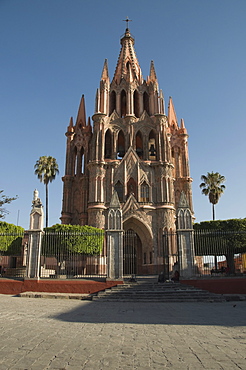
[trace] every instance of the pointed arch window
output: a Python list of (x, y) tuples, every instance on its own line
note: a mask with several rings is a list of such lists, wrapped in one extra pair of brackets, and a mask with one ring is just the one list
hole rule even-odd
[(85, 169), (84, 152), (84, 148), (79, 149), (76, 147), (74, 148), (73, 161), (73, 167), (74, 175), (79, 175), (84, 173)]
[(114, 210), (110, 209), (108, 219), (108, 226), (110, 230), (115, 229), (114, 220), (115, 219), (114, 214)]
[(127, 74), (128, 73), (130, 73), (130, 67), (131, 65), (129, 61), (126, 63)]
[(85, 172), (85, 160), (84, 149), (82, 146), (81, 153), (81, 173), (84, 174)]
[(178, 214), (178, 225), (179, 229), (185, 229), (185, 222), (184, 211), (182, 210), (180, 210)]
[(130, 178), (127, 184), (127, 197), (128, 197), (132, 194), (134, 195), (137, 200), (137, 186), (136, 181), (132, 178)]
[(138, 131), (136, 135), (136, 152), (138, 155), (141, 160), (143, 157), (143, 142), (142, 135), (140, 131)]
[(119, 180), (115, 185), (115, 187), (114, 187), (118, 195), (119, 201), (122, 202), (123, 202), (123, 186), (121, 182)]
[(73, 174), (76, 175), (77, 173), (77, 147), (74, 148), (73, 159)]
[(137, 90), (135, 90), (134, 93), (134, 113), (137, 118), (141, 117), (140, 116), (140, 109), (139, 94)]
[(149, 96), (147, 92), (144, 92), (143, 96), (143, 100), (144, 110), (149, 114), (150, 114), (149, 111)]
[(126, 94), (125, 90), (122, 90), (121, 93), (121, 117), (125, 117), (126, 115)]
[(104, 154), (104, 158), (106, 159), (110, 159), (112, 155), (112, 135), (110, 130), (108, 129), (106, 132), (105, 137)]
[(149, 135), (148, 145), (149, 151), (149, 159), (152, 160), (156, 160), (157, 156), (156, 153), (157, 155), (156, 146), (156, 135), (154, 131), (155, 130), (151, 130), (151, 131)]
[(110, 108), (109, 115), (111, 115), (112, 114), (115, 109), (116, 111), (116, 92), (114, 91), (113, 90), (110, 94)]
[(79, 175), (84, 173), (84, 149), (83, 147), (80, 149), (79, 149), (76, 148), (75, 167), (75, 175)]
[(185, 223), (186, 229), (191, 229), (192, 227), (192, 220), (191, 222), (192, 218), (191, 215), (190, 210), (186, 210), (185, 213)]
[(117, 210), (116, 213), (116, 228), (117, 230), (121, 230), (122, 228), (122, 216), (120, 210)]
[(141, 185), (141, 194), (140, 201), (143, 202), (149, 202), (149, 188), (148, 184), (144, 181)]
[(122, 130), (120, 130), (119, 134), (118, 132), (117, 149), (117, 159), (122, 159), (124, 157), (125, 153), (125, 138), (124, 134)]

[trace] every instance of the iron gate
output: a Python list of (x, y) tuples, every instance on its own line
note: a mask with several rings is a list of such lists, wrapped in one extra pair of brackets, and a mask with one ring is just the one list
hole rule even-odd
[(163, 278), (164, 280), (168, 280), (174, 276), (175, 272), (175, 271), (179, 271), (179, 253), (178, 255), (179, 247), (179, 240), (178, 236), (176, 232), (164, 232), (163, 237)]
[(131, 230), (124, 231), (123, 240), (123, 275), (126, 276), (132, 276), (137, 274), (137, 235), (134, 231), (130, 229)]

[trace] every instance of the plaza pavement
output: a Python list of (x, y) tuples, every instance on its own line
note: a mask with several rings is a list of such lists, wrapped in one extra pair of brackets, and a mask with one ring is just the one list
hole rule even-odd
[(24, 298), (0, 295), (0, 370), (11, 369), (97, 369), (175, 369), (190, 369), (194, 370), (205, 369), (246, 369), (246, 302), (202, 303), (140, 303), (100, 302), (58, 299)]

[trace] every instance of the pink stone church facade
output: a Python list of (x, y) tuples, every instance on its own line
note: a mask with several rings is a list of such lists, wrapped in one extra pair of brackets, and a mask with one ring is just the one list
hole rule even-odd
[[(86, 120), (84, 95), (82, 97), (76, 121), (71, 118), (66, 134), (67, 139), (66, 150), (66, 165), (64, 178), (63, 201), (61, 221), (65, 224), (89, 225), (107, 230), (109, 207), (114, 191), (117, 192), (122, 213), (124, 231), (133, 230), (137, 236), (137, 268), (139, 273), (148, 273), (155, 272), (154, 266), (160, 265), (163, 258), (163, 233), (176, 231), (179, 226), (177, 221), (180, 202), (188, 209), (190, 221), (193, 216), (192, 195), (188, 148), (188, 135), (183, 120), (178, 123), (172, 98), (169, 99), (167, 114), (163, 94), (159, 87), (154, 64), (151, 60), (149, 76), (144, 80), (134, 47), (135, 40), (127, 27), (125, 33), (120, 41), (121, 48), (113, 79), (109, 77), (107, 60), (104, 64), (99, 87), (96, 94), (95, 112), (91, 119)], [(178, 252), (175, 240), (169, 243), (169, 254)]]

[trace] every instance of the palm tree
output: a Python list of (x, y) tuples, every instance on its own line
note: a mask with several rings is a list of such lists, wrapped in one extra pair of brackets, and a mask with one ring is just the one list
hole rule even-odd
[(200, 180), (204, 181), (200, 184), (200, 188), (202, 189), (202, 194), (206, 195), (207, 196), (208, 195), (210, 203), (212, 203), (212, 210), (213, 220), (215, 220), (215, 204), (217, 204), (221, 195), (222, 195), (225, 189), (225, 185), (222, 184), (226, 181), (226, 180), (224, 176), (220, 175), (217, 171), (216, 173), (213, 172), (209, 173), (208, 171), (207, 175), (202, 175)]
[(56, 159), (51, 156), (41, 156), (36, 162), (35, 166), (34, 167), (35, 171), (35, 175), (37, 175), (39, 180), (45, 184), (46, 196), (46, 227), (48, 227), (48, 184), (54, 180), (56, 176), (56, 174), (59, 174), (58, 163), (57, 165)]
[[(202, 189), (202, 194), (206, 195), (207, 196), (208, 195), (210, 203), (212, 204), (212, 208), (213, 222), (215, 219), (215, 204), (217, 204), (221, 195), (222, 195), (225, 189), (225, 185), (222, 184), (226, 181), (226, 180), (224, 176), (220, 175), (218, 172), (214, 173), (213, 170), (210, 174), (208, 171), (207, 175), (202, 175), (200, 180), (204, 181), (200, 184), (200, 188)], [(217, 255), (215, 255), (214, 258), (215, 269), (217, 270)]]

